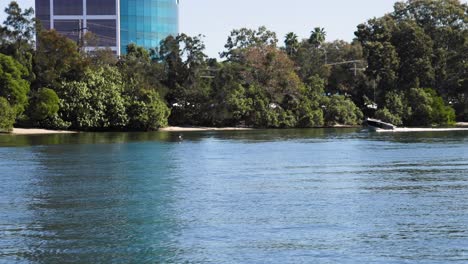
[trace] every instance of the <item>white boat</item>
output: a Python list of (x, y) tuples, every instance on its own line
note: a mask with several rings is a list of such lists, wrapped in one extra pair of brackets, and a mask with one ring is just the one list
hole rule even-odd
[(393, 124), (384, 122), (380, 120), (376, 119), (367, 118), (365, 121), (365, 125), (366, 123), (370, 131), (390, 130), (394, 130), (398, 127), (394, 125)]

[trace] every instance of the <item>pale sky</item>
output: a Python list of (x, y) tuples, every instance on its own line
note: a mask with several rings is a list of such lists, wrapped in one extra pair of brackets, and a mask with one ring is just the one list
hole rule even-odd
[[(180, 0), (180, 31), (189, 35), (195, 35), (200, 34), (205, 35), (206, 53), (211, 57), (218, 57), (218, 53), (224, 50), (224, 45), (231, 30), (243, 27), (254, 28), (263, 25), (276, 32), (282, 45), (284, 37), (288, 32), (293, 31), (302, 38), (306, 38), (315, 27), (323, 27), (327, 33), (327, 41), (339, 39), (349, 41), (353, 39), (356, 26), (372, 17), (379, 17), (392, 10), (395, 0), (271, 0)], [(34, 0), (17, 0), (21, 7), (34, 6)], [(0, 0), (0, 8), (3, 9), (11, 0)], [(2, 11), (0, 16), (2, 22), (5, 18)]]

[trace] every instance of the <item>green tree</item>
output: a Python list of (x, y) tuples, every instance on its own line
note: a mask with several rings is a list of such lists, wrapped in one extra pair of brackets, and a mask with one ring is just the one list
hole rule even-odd
[[(243, 125), (251, 127), (277, 128), (298, 127), (313, 127), (323, 125), (323, 112), (320, 106), (324, 83), (319, 77), (313, 78), (306, 86), (296, 73), (296, 66), (284, 49), (277, 49), (276, 42), (264, 41), (270, 39), (266, 36), (261, 41), (251, 36), (243, 39), (242, 45), (236, 45), (231, 51), (235, 50), (235, 59), (231, 59), (224, 62), (219, 72), (215, 77), (213, 83), (214, 113), (214, 120), (220, 124)], [(238, 43), (236, 34), (226, 46), (233, 47), (232, 43)], [(289, 44), (293, 45), (297, 36), (289, 34)], [(256, 32), (252, 30), (244, 30), (243, 32)]]
[(170, 114), (170, 109), (166, 105), (166, 104), (160, 97), (158, 93), (153, 90), (140, 89), (138, 93), (131, 96), (127, 96), (127, 112), (129, 119), (128, 128), (132, 130), (152, 131), (168, 125), (168, 118)]
[(33, 81), (35, 77), (32, 70), (33, 60), (33, 53), (35, 30), (34, 10), (31, 8), (24, 10), (21, 9), (16, 1), (11, 1), (7, 8), (4, 9), (7, 16), (6, 20), (3, 23), (4, 26), (0, 26), (0, 53), (1, 53), (11, 56), (26, 68), (28, 72), (27, 79), (29, 81)]
[(432, 46), (433, 46), (431, 38), (425, 34), (423, 30), (414, 22), (406, 22), (406, 21), (399, 23), (398, 28), (393, 34), (392, 42), (400, 59), (398, 78), (398, 89), (408, 89), (412, 87), (419, 87), (423, 86), (427, 87), (433, 85), (434, 77), (434, 70), (432, 64), (432, 59), (433, 53)]
[(466, 110), (467, 87), (466, 78), (468, 55), (468, 21), (467, 17), (468, 9), (468, 4), (457, 0), (423, 0), (419, 1), (412, 1), (400, 2), (396, 4), (392, 16), (398, 21), (404, 22), (410, 20), (417, 24), (431, 40), (433, 53), (431, 55), (432, 67), (434, 70), (434, 87), (439, 94), (444, 98), (445, 102), (452, 102), (457, 109), (459, 118), (463, 120), (463, 114)]
[(311, 33), (309, 40), (309, 43), (315, 47), (315, 48), (319, 48), (325, 41), (326, 37), (326, 32), (324, 28), (316, 27)]
[(450, 102), (456, 107), (458, 118), (463, 119), (466, 112), (467, 85), (465, 76), (468, 69), (468, 22), (467, 18), (468, 5), (457, 0), (409, 0), (404, 2), (395, 3), (394, 11), (380, 18), (371, 19), (366, 23), (359, 25), (355, 34), (363, 47), (369, 66), (366, 72), (370, 79), (379, 80), (378, 94), (384, 95), (389, 90), (407, 90), (413, 87), (433, 87), (446, 103)]
[(164, 70), (164, 65), (155, 60), (151, 60), (150, 53), (145, 48), (137, 46), (134, 44), (130, 44), (127, 48), (127, 54), (120, 57), (118, 64), (118, 67), (123, 77), (125, 86), (125, 94), (132, 94), (135, 88), (140, 89), (145, 89), (154, 90), (163, 95), (166, 93), (167, 88), (161, 83), (167, 78), (165, 68)]
[(277, 38), (276, 33), (269, 30), (263, 25), (256, 30), (244, 28), (233, 30), (228, 38), (227, 42), (224, 47), (227, 50), (221, 53), (221, 58), (225, 58), (229, 61), (236, 61), (239, 59), (239, 55), (243, 50), (251, 47), (266, 46), (276, 47), (278, 42)]
[(454, 124), (455, 120), (455, 114), (454, 109), (444, 103), (442, 98), (438, 96), (436, 91), (434, 89), (412, 88), (409, 92), (409, 104), (412, 109), (412, 114), (409, 121), (410, 124), (416, 126), (448, 125)]
[(15, 120), (16, 114), (15, 109), (12, 108), (9, 103), (5, 98), (1, 97), (0, 98), (0, 132), (10, 132), (13, 128), (13, 127)]
[(293, 108), (298, 119), (298, 123), (297, 126), (302, 127), (319, 127), (324, 125), (324, 114), (322, 109), (322, 105), (325, 83), (323, 79), (316, 75), (310, 78), (302, 91), (302, 95), (297, 106)]
[(376, 111), (375, 116), (376, 118), (385, 122), (390, 123), (397, 126), (402, 124), (402, 120), (401, 117), (391, 112), (390, 111), (389, 109), (384, 107)]
[(404, 93), (402, 92), (390, 91), (385, 96), (385, 101), (383, 107), (376, 112), (376, 118), (381, 119), (381, 120), (398, 126), (403, 124), (404, 120), (406, 120), (411, 114), (411, 109), (407, 105)]
[(285, 50), (286, 52), (290, 57), (294, 56), (297, 52), (300, 46), (299, 39), (298, 41), (298, 37), (295, 33), (291, 32), (285, 36), (285, 40), (284, 42), (285, 46)]
[(331, 42), (327, 42), (322, 45), (322, 49), (326, 52), (328, 61), (330, 63), (337, 63), (353, 61), (356, 63), (336, 64), (329, 68), (330, 75), (328, 77), (325, 89), (325, 93), (351, 95), (354, 101), (358, 101), (363, 96), (361, 87), (357, 87), (367, 78), (362, 70), (366, 68), (367, 64), (363, 54), (363, 50), (361, 45), (357, 40), (350, 43), (339, 40)]
[(34, 68), (37, 78), (34, 84), (34, 88), (48, 87), (54, 89), (56, 89), (61, 86), (62, 81), (79, 81), (83, 76), (89, 63), (86, 58), (79, 53), (78, 48), (75, 42), (60, 34), (54, 30), (49, 31), (43, 31), (39, 33), (37, 49), (35, 55), (34, 62)]
[(410, 105), (412, 109), (412, 115), (409, 121), (411, 125), (416, 126), (427, 126), (432, 125), (431, 115), (432, 111), (432, 107), (431, 106), (433, 102), (432, 96), (421, 88), (412, 88), (409, 92), (409, 99)]
[(296, 99), (299, 96), (302, 83), (300, 79), (295, 72), (294, 64), (285, 53), (271, 46), (264, 46), (262, 47), (253, 47), (243, 50), (241, 64), (243, 69), (241, 74), (243, 83), (256, 85), (265, 90), (267, 96), (271, 103), (281, 104), (287, 95)]
[(324, 98), (324, 104), (325, 108), (324, 112), (326, 124), (330, 126), (337, 125), (357, 125), (361, 124), (363, 117), (361, 110), (348, 98), (344, 96), (340, 95), (335, 95)]
[(126, 127), (128, 122), (128, 117), (126, 113), (125, 101), (122, 96), (123, 90), (122, 78), (117, 69), (110, 67), (102, 67), (102, 68), (91, 70), (86, 70), (84, 77), (81, 81), (73, 81), (63, 82), (57, 92), (61, 100), (59, 116), (63, 121), (71, 123), (71, 128), (81, 130), (95, 130), (122, 129)]
[(432, 124), (439, 125), (454, 125), (456, 120), (456, 116), (455, 111), (451, 106), (445, 104), (442, 97), (436, 95), (436, 91), (432, 89), (429, 91), (432, 92), (432, 97), (433, 99), (431, 107), (432, 107), (432, 111), (431, 116)]
[(127, 51), (126, 58), (128, 60), (140, 60), (138, 61), (149, 63), (150, 61), (150, 51), (141, 46), (139, 46), (134, 43), (130, 43), (126, 48), (126, 53)]
[(378, 89), (384, 91), (393, 90), (397, 89), (398, 77), (398, 73), (400, 70), (400, 58), (395, 47), (391, 42), (393, 33), (397, 25), (394, 19), (388, 15), (381, 18), (370, 19), (367, 23), (358, 25), (358, 29), (355, 33), (363, 48), (365, 57), (367, 58), (368, 66), (365, 73), (373, 80), (378, 80)]
[(118, 61), (118, 59), (110, 48), (101, 48), (97, 49), (92, 51), (94, 52), (86, 54), (88, 55), (92, 65), (99, 66), (97, 67), (108, 66), (113, 66), (117, 65)]
[(35, 32), (34, 12), (33, 8), (29, 8), (23, 11), (19, 6), (16, 1), (11, 1), (7, 8), (5, 8), (5, 12), (7, 15), (7, 17), (3, 24), (2, 32), (6, 38), (2, 38), (2, 42), (29, 42), (33, 39)]
[(126, 104), (126, 112), (129, 119), (127, 128), (131, 130), (142, 130), (144, 131), (155, 130), (161, 127), (167, 126), (170, 111), (165, 102), (160, 95), (167, 93), (167, 88), (163, 83), (167, 78), (163, 64), (156, 59), (151, 60), (151, 56), (158, 57), (154, 52), (152, 54), (145, 49), (134, 44), (130, 44), (127, 48), (127, 54), (122, 56), (118, 64), (121, 73), (123, 77), (124, 90), (123, 94)]
[(206, 124), (208, 119), (207, 110), (211, 85), (211, 78), (208, 65), (206, 60), (207, 56), (204, 52), (205, 46), (200, 36), (191, 37), (184, 34), (181, 34), (176, 37), (170, 36), (163, 41), (159, 50), (159, 59), (165, 67), (167, 73), (166, 79), (161, 82), (167, 87), (168, 91), (165, 97), (171, 109), (171, 115), (169, 119), (169, 123), (175, 125), (199, 125)]
[(34, 123), (40, 124), (40, 122), (46, 119), (54, 117), (58, 113), (60, 100), (58, 96), (54, 90), (47, 88), (41, 88), (31, 97), (30, 102), (30, 108), (28, 112), (28, 116), (32, 119)]
[(279, 128), (283, 124), (280, 124), (279, 115), (282, 110), (277, 104), (271, 103), (265, 91), (256, 85), (253, 84), (248, 86), (246, 90), (246, 94), (247, 98), (250, 98), (251, 105), (246, 115), (245, 120), (247, 126), (261, 128)]
[(210, 99), (210, 105), (214, 106), (209, 110), (211, 123), (217, 126), (238, 126), (244, 124), (246, 114), (251, 110), (252, 103), (250, 98), (247, 98), (245, 88), (242, 84), (241, 67), (238, 63), (223, 63), (217, 65), (211, 87)]
[(28, 98), (27, 96), (30, 89), (30, 85), (27, 80), (23, 79), (28, 75), (26, 68), (19, 63), (11, 57), (0, 53), (0, 97), (6, 98), (9, 103), (15, 110), (16, 116), (18, 116), (23, 113), (28, 102)]

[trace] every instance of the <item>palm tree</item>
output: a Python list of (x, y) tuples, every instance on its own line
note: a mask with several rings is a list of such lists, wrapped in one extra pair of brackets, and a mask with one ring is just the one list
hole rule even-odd
[(299, 44), (298, 37), (295, 33), (291, 32), (285, 36), (285, 41), (284, 41), (287, 54), (290, 56), (291, 56), (295, 53), (296, 53), (299, 47)]
[(309, 39), (309, 43), (318, 48), (325, 42), (326, 37), (326, 33), (324, 28), (316, 27), (311, 33), (311, 35)]

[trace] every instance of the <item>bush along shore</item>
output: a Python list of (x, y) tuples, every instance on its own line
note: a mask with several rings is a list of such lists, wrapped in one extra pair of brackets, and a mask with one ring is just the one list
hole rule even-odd
[(124, 55), (118, 58), (108, 48), (87, 52), (86, 46), (96, 46), (99, 37), (87, 32), (78, 44), (54, 31), (44, 31), (33, 19), (34, 11), (30, 9), (22, 10), (15, 1), (6, 8), (7, 18), (0, 28), (0, 131), (10, 131), (14, 127), (32, 127), (59, 130), (94, 131), (149, 131), (168, 126), (240, 127), (253, 128), (300, 128), (333, 126), (338, 124), (346, 126), (358, 125), (365, 116), (375, 117), (400, 126), (445, 126), (468, 120), (468, 86), (466, 78), (468, 56), (467, 5), (455, 0), (421, 0), (396, 3), (393, 12), (358, 25), (352, 42), (339, 41), (327, 42), (325, 29), (318, 27), (302, 39), (293, 32), (286, 35), (284, 41), (279, 41), (275, 33), (265, 28), (233, 30), (228, 38), (220, 61), (208, 58), (204, 52), (205, 47), (201, 37), (182, 34), (168, 37), (150, 51), (130, 43)]

